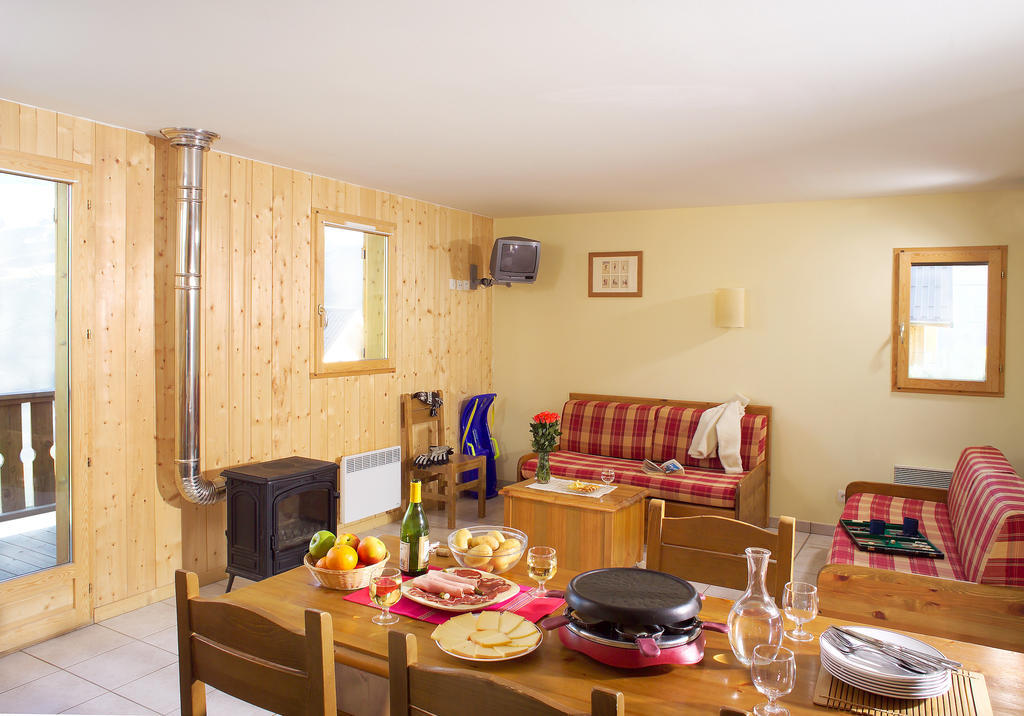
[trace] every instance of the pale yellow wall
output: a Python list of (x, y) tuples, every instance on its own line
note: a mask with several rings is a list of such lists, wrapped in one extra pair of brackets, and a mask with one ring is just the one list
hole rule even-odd
[[(529, 448), (527, 421), (538, 410), (559, 410), (570, 391), (718, 401), (739, 390), (756, 403), (774, 406), (772, 514), (788, 513), (799, 519), (832, 522), (841, 510), (834, 493), (856, 479), (891, 481), (893, 463), (951, 469), (963, 445), (990, 443), (1000, 447), (1019, 469), (1024, 469), (1024, 190), (872, 199), (502, 219), (495, 221), (495, 236), (520, 235), (543, 242), (539, 279), (533, 286), (494, 287), (494, 382), (497, 393), (496, 432), (503, 450), (498, 469), (502, 479), (513, 479), (516, 459)], [(890, 393), (890, 348), (892, 248), (960, 244), (1009, 244), (1007, 372), (1005, 399)], [(637, 249), (644, 252), (643, 298), (587, 298), (587, 252)], [(720, 287), (746, 287), (748, 307), (747, 328), (723, 330), (712, 325), (712, 291)]]

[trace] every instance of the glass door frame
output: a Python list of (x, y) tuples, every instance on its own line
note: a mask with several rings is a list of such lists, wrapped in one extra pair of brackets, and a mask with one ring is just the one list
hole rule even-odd
[(57, 276), (66, 271), (67, 324), (62, 327), (58, 318), (58, 330), (66, 328), (68, 361), (63, 364), (58, 360), (58, 383), (64, 374), (67, 388), (55, 385), (55, 410), (59, 416), (62, 409), (70, 412), (69, 471), (64, 480), (57, 476), (58, 514), (61, 518), (59, 492), (70, 489), (65, 505), (70, 505), (70, 545), (61, 546), (58, 535), (58, 557), (63, 548), (71, 561), (0, 583), (0, 653), (51, 637), (92, 621), (91, 558), (92, 552), (89, 533), (89, 456), (91, 446), (93, 366), (90, 335), (93, 306), (94, 236), (91, 213), (91, 165), (49, 158), (0, 148), (0, 172), (29, 176), (68, 185), (70, 192), (69, 212), (66, 217), (57, 216), (58, 225), (63, 218), (68, 224), (68, 251), (57, 259)]

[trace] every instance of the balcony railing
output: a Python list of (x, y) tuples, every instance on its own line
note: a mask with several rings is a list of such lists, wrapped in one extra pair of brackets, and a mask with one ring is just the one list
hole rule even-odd
[(54, 510), (56, 498), (55, 491), (56, 486), (54, 452), (54, 392), (29, 393), (0, 395), (0, 521), (8, 520)]

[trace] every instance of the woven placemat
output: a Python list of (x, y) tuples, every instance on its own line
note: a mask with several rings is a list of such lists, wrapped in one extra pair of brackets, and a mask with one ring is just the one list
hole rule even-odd
[(819, 673), (813, 700), (816, 705), (868, 716), (947, 716), (992, 716), (992, 710), (983, 674), (955, 670), (952, 674), (952, 686), (944, 695), (928, 699), (899, 699), (871, 693), (847, 684), (836, 678), (822, 666)]

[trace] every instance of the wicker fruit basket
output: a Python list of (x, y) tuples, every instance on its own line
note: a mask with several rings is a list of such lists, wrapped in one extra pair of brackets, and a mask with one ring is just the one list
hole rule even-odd
[(372, 577), (379, 575), (387, 565), (390, 555), (389, 553), (378, 563), (360, 568), (348, 570), (333, 570), (317, 568), (310, 554), (306, 553), (304, 560), (304, 564), (322, 586), (337, 590), (349, 591), (369, 586)]

